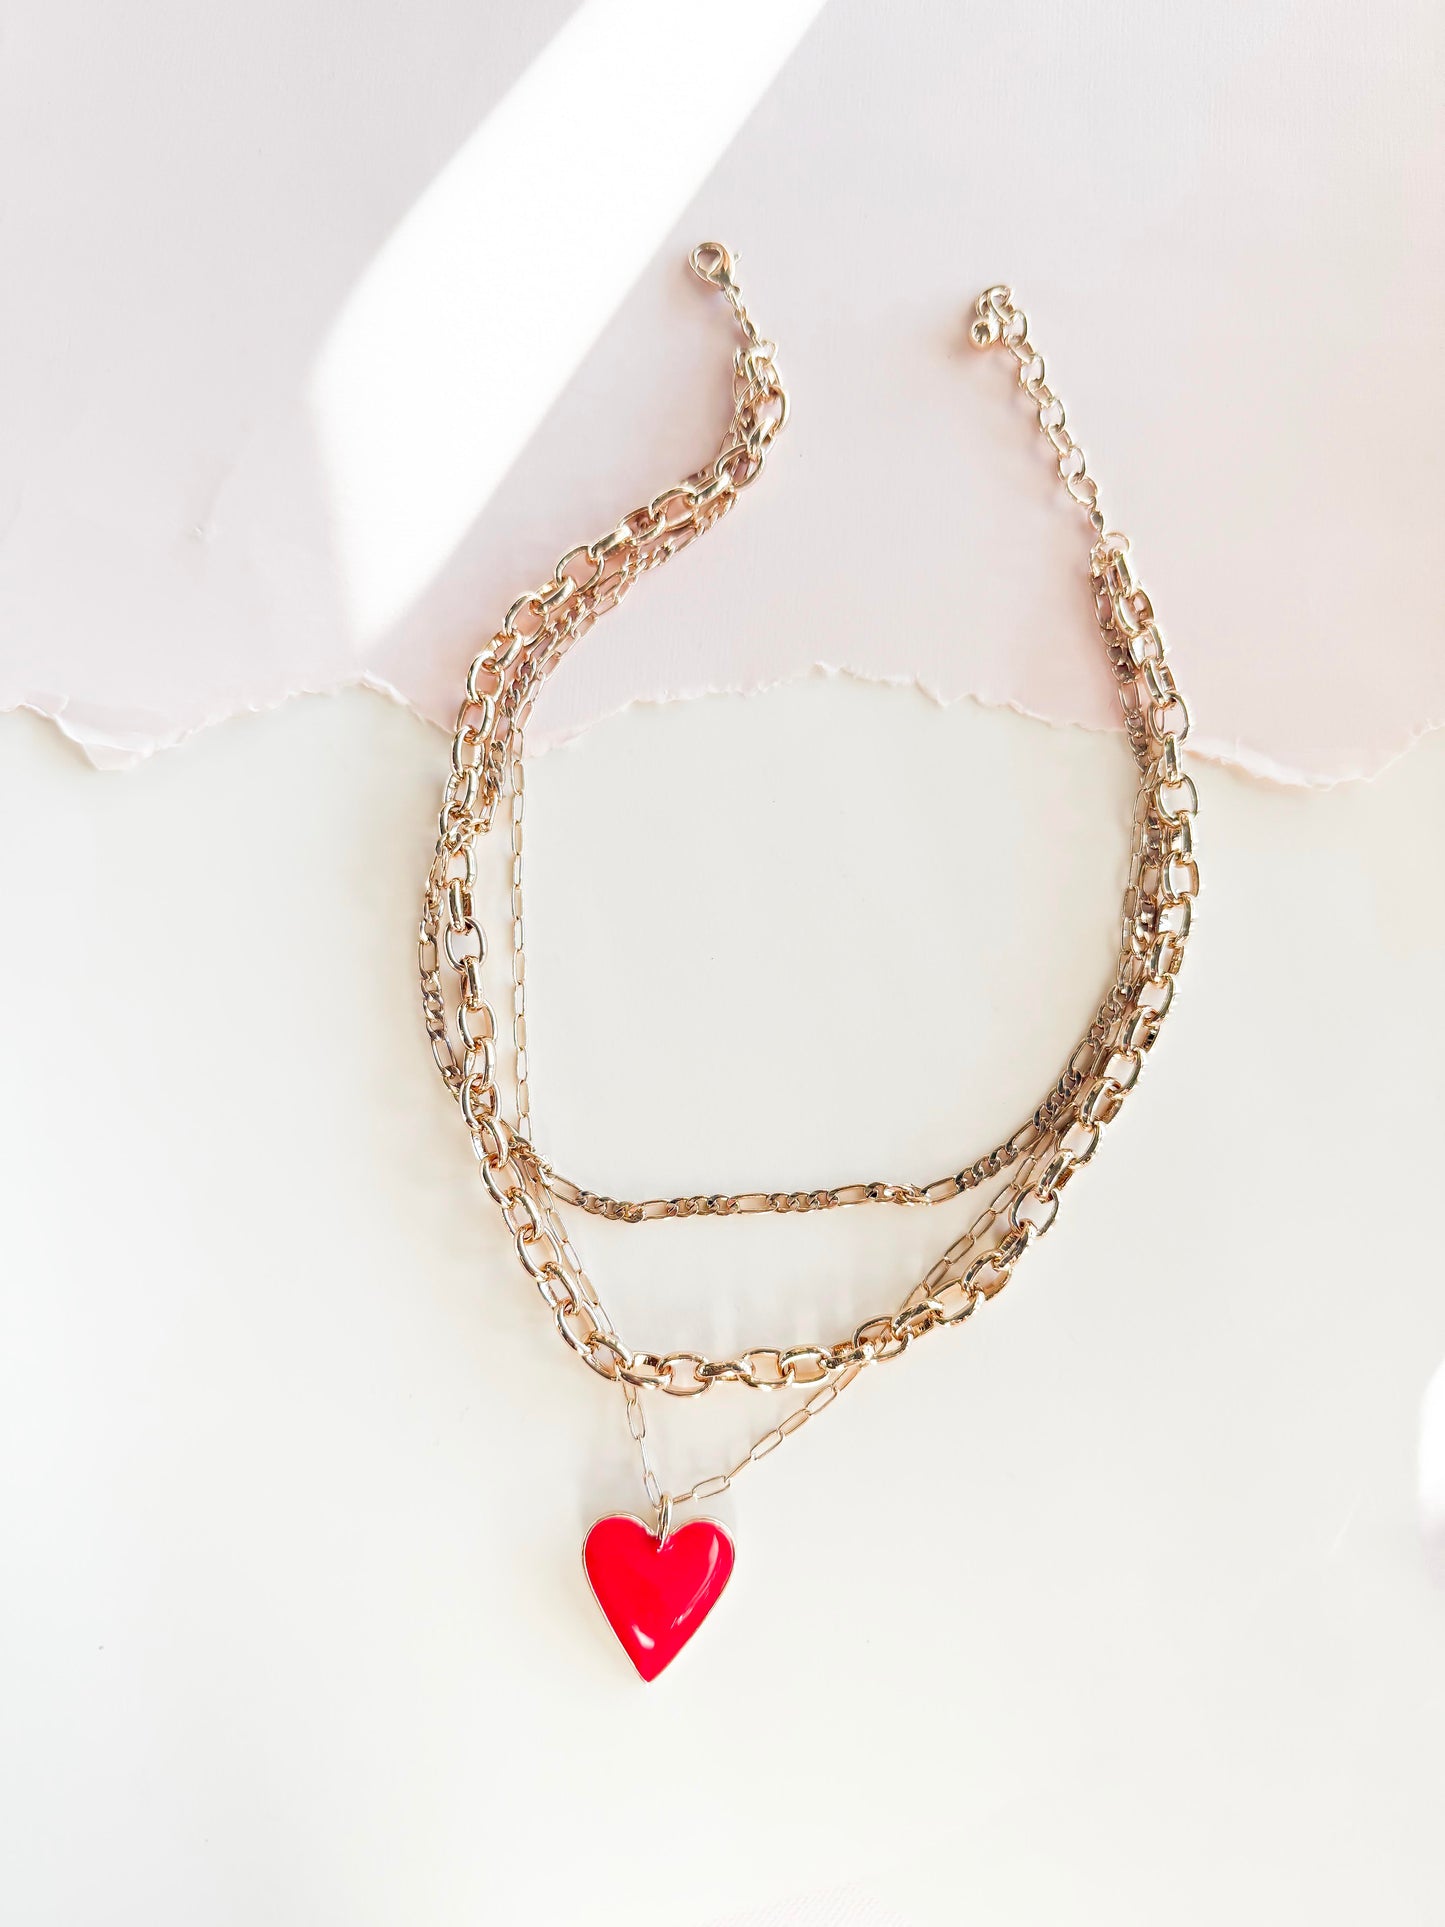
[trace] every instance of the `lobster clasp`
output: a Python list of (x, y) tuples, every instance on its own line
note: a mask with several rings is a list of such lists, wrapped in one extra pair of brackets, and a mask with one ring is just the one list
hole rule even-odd
[(733, 287), (733, 261), (729, 249), (718, 241), (706, 241), (694, 247), (689, 257), (691, 269), (702, 280), (718, 288)]

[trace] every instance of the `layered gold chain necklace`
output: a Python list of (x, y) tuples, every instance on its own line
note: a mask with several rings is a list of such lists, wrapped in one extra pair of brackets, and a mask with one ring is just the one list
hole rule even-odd
[[(696, 1631), (730, 1579), (735, 1551), (723, 1528), (704, 1517), (677, 1524), (680, 1509), (714, 1497), (835, 1399), (865, 1367), (898, 1357), (918, 1340), (967, 1320), (1006, 1285), (1032, 1245), (1052, 1228), (1065, 1187), (1089, 1161), (1134, 1084), (1171, 1005), (1200, 882), (1192, 832), (1198, 793), (1182, 762), (1190, 715), (1175, 681), (1149, 598), (1134, 576), (1126, 538), (1106, 531), (1097, 489), (1010, 289), (994, 285), (978, 298), (970, 332), (975, 347), (1006, 349), (1056, 458), (1059, 478), (1089, 525), (1088, 576), (1097, 621), (1139, 775), (1119, 952), (1112, 982), (1058, 1078), (1023, 1125), (980, 1157), (931, 1182), (863, 1181), (823, 1189), (623, 1199), (599, 1194), (555, 1171), (533, 1142), (529, 1100), (522, 880), (525, 724), (539, 692), (574, 642), (638, 582), (719, 521), (760, 474), (789, 408), (774, 352), (745, 309), (726, 247), (706, 242), (691, 253), (693, 271), (727, 299), (743, 339), (734, 357), (734, 407), (727, 435), (712, 461), (558, 561), (552, 580), (518, 597), (470, 667), (459, 709), (420, 927), (419, 955), (423, 1013), (436, 1064), (460, 1108), (483, 1182), (561, 1339), (592, 1373), (620, 1387), (653, 1519), (613, 1514), (591, 1527), (583, 1562), (597, 1600), (640, 1675), (652, 1680)], [(869, 1204), (929, 1206), (977, 1191), (983, 1207), (897, 1307), (814, 1345), (752, 1346), (730, 1357), (639, 1349), (620, 1335), (567, 1234), (563, 1206), (631, 1225), (666, 1218), (822, 1211)], [(695, 1399), (724, 1384), (799, 1399), (733, 1466), (674, 1494), (660, 1480), (649, 1451), (643, 1394)], [(478, 843), (504, 819), (510, 830), (513, 1101), (506, 1109), (498, 1076), (498, 1023), (482, 980), (487, 944), (476, 912)]]

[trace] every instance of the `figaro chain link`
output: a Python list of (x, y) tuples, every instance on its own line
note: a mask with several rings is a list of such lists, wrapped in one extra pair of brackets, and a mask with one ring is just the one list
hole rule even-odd
[[(1118, 958), (1111, 984), (1060, 1077), (1023, 1127), (971, 1167), (927, 1185), (863, 1184), (810, 1193), (765, 1193), (633, 1201), (604, 1198), (556, 1175), (530, 1142), (521, 890), (522, 732), (538, 692), (576, 641), (644, 576), (714, 525), (757, 478), (789, 410), (772, 343), (759, 334), (740, 298), (727, 249), (710, 242), (692, 251), (693, 270), (727, 298), (744, 340), (734, 357), (734, 407), (727, 435), (711, 462), (559, 560), (550, 581), (516, 598), (497, 633), (471, 663), (456, 726), (418, 937), (422, 1006), (434, 1058), (460, 1109), (487, 1189), (563, 1340), (597, 1375), (621, 1385), (654, 1500), (638, 1391), (693, 1398), (726, 1381), (760, 1389), (819, 1388), (733, 1468), (680, 1497), (708, 1497), (828, 1403), (866, 1365), (898, 1357), (919, 1337), (962, 1322), (1007, 1285), (1024, 1254), (1053, 1227), (1065, 1188), (1090, 1161), (1137, 1079), (1171, 1006), (1200, 884), (1192, 830), (1199, 797), (1182, 759), (1190, 723), (1148, 595), (1135, 577), (1125, 536), (1106, 532), (1096, 486), (1010, 289), (997, 284), (978, 298), (970, 334), (976, 347), (1006, 349), (1056, 459), (1058, 475), (1092, 530), (1087, 566), (1095, 613), (1139, 774)], [(621, 1338), (571, 1244), (557, 1208), (561, 1202), (631, 1224), (656, 1217), (828, 1208), (862, 1202), (931, 1203), (1004, 1179), (984, 1209), (894, 1310), (866, 1319), (846, 1336), (821, 1344), (751, 1347), (730, 1358), (635, 1349)], [(511, 788), (514, 1037), (519, 1100), (511, 1123), (504, 1117), (497, 1078), (496, 1017), (481, 984), (486, 941), (474, 904), (478, 843)]]

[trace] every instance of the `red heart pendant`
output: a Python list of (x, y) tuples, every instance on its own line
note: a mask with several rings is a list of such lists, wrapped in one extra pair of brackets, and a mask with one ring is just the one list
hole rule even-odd
[(644, 1681), (654, 1680), (696, 1632), (728, 1583), (735, 1560), (733, 1542), (722, 1528), (710, 1520), (694, 1520), (659, 1539), (641, 1520), (629, 1515), (612, 1515), (598, 1520), (588, 1532), (583, 1549), (584, 1566), (595, 1597), (616, 1636)]

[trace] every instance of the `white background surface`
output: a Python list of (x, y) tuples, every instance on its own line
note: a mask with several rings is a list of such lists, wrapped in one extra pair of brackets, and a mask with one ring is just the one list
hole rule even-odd
[[(1053, 1235), (994, 1307), (857, 1388), (714, 1507), (738, 1539), (738, 1575), (707, 1630), (652, 1689), (635, 1682), (585, 1591), (578, 1554), (589, 1521), (639, 1498), (620, 1402), (562, 1351), (499, 1234), (420, 1033), (411, 938), (446, 745), (418, 716), (362, 692), (237, 713), (367, 677), (449, 711), (468, 649), (515, 592), (710, 445), (728, 343), (676, 256), (707, 229), (735, 240), (799, 406), (747, 510), (629, 603), (559, 678), (555, 732), (643, 691), (780, 677), (820, 658), (1088, 721), (1108, 696), (1077, 582), (1078, 536), (1002, 367), (966, 358), (960, 315), (984, 279), (1015, 279), (1154, 593), (1203, 734), (1219, 754), (1315, 783), (1378, 768), (1441, 715), (1432, 420), (1440, 381), (1439, 14), (1430, 8), (823, 8), (667, 10), (668, 34), (641, 32), (643, 7), (397, 10), (293, 3), (239, 13), (20, 6), (5, 38), (6, 270), (0, 616), (5, 688), (111, 758), (230, 716), (144, 767), (102, 776), (34, 715), (2, 719), (4, 1158), (0, 1910), (29, 1927), (861, 1924), (1439, 1921), (1445, 1448), (1420, 1463), (1421, 1404), (1445, 1351), (1436, 1236), (1445, 748), (1433, 734), (1373, 780), (1317, 792), (1202, 772), (1205, 894), (1177, 1011), (1143, 1083)], [(838, 676), (624, 713), (535, 763), (530, 786), (533, 1095), (541, 1143), (575, 1176), (629, 1191), (933, 1175), (995, 1142), (1049, 1082), (1105, 982), (1125, 852), (1129, 769), (1121, 741)], [(958, 1220), (891, 1212), (634, 1230), (585, 1224), (583, 1248), (639, 1343), (724, 1346), (833, 1335), (903, 1296)], [(738, 1391), (656, 1418), (671, 1483), (726, 1461), (780, 1411)], [(556, 225), (580, 178), (616, 221)]]
[[(778, 1898), (841, 1894), (861, 1920), (1430, 1922), (1438, 1918), (1445, 1658), (1417, 1509), (1418, 1408), (1445, 1341), (1431, 1214), (1442, 1043), (1427, 1007), (1445, 957), (1445, 916), (1419, 865), (1445, 829), (1445, 761), (1436, 738), (1379, 781), (1311, 797), (1215, 772), (1202, 783), (1206, 893), (1177, 1009), (1139, 1090), (1053, 1235), (978, 1321), (866, 1379), (715, 1507), (738, 1537), (737, 1577), (709, 1626), (654, 1688), (638, 1686), (584, 1589), (577, 1549), (592, 1516), (638, 1499), (620, 1403), (557, 1344), (497, 1230), (418, 1029), (411, 922), (445, 745), (433, 730), (360, 694), (231, 724), (123, 777), (95, 774), (34, 718), (8, 724), (2, 804), (27, 930), (5, 950), (4, 1008), (21, 1014), (7, 1084), (6, 1474), (7, 1886), (11, 1917), (34, 1923), (712, 1922)], [(1000, 1133), (1051, 1071), (1103, 981), (1125, 842), (1128, 763), (1119, 740), (817, 679), (767, 696), (634, 711), (537, 762), (532, 779), (535, 1100), (541, 1140), (601, 1182), (785, 1182), (942, 1166)], [(746, 1342), (831, 1331), (897, 1298), (948, 1233), (941, 1214), (853, 1213), (823, 1220), (585, 1229), (584, 1248), (639, 1341)], [(758, 1403), (736, 1391), (668, 1427), (664, 1465), (687, 1476), (746, 1440)]]

